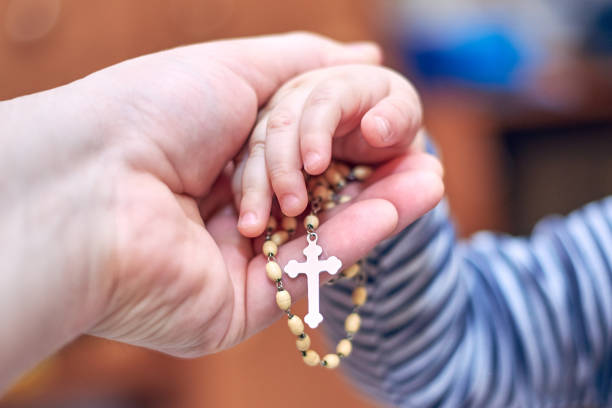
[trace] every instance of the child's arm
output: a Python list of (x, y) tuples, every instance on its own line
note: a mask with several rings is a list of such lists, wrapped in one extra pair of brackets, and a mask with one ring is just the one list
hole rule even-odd
[[(542, 221), (528, 239), (481, 233), (469, 241), (458, 243), (444, 202), (395, 237), (380, 245), (366, 262), (369, 300), (361, 310), (362, 327), (355, 337), (353, 352), (342, 363), (361, 389), (391, 404), (409, 407), (524, 407), (609, 406), (612, 401), (612, 197), (592, 204), (566, 217)], [(351, 308), (351, 281), (340, 281), (333, 286), (323, 288), (322, 303), (330, 336), (335, 342), (344, 336), (344, 319)]]
[(240, 208), (239, 230), (245, 235), (253, 237), (262, 234), (269, 216), (272, 193), (276, 194), (284, 214), (290, 216), (299, 215), (307, 206), (307, 196), (302, 167), (311, 175), (321, 174), (329, 166), (333, 150), (334, 158), (365, 163), (379, 162), (403, 154), (409, 149), (420, 126), (421, 113), (419, 100), (412, 86), (400, 75), (388, 69), (369, 65), (346, 65), (335, 68), (315, 70), (295, 78), (283, 86), (260, 114), (248, 145), (248, 153), (238, 166), (234, 178), (234, 188)]

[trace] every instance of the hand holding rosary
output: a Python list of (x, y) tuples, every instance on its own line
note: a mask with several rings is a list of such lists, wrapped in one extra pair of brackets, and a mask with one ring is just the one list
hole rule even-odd
[(300, 318), (291, 312), (290, 307), (292, 302), (290, 293), (283, 286), (282, 274), (283, 270), (292, 279), (301, 274), (306, 274), (308, 287), (308, 312), (304, 320), (312, 329), (316, 328), (323, 319), (319, 309), (319, 273), (326, 272), (335, 276), (342, 267), (341, 261), (334, 255), (325, 260), (318, 259), (323, 250), (317, 243), (318, 237), (316, 231), (319, 225), (318, 213), (350, 200), (348, 196), (339, 194), (348, 181), (363, 181), (373, 172), (368, 166), (357, 166), (352, 169), (343, 163), (333, 162), (322, 176), (310, 177), (307, 181), (311, 211), (304, 219), (307, 245), (303, 251), (307, 262), (290, 261), (282, 270), (276, 258), (279, 248), (297, 229), (297, 220), (292, 217), (283, 217), (279, 230), (277, 220), (271, 215), (265, 231), (265, 241), (262, 248), (263, 254), (267, 257), (266, 272), (268, 277), (276, 286), (276, 302), (279, 308), (287, 314), (289, 330), (297, 337), (296, 342), (297, 349), (301, 352), (304, 362), (310, 366), (320, 365), (330, 369), (338, 367), (341, 359), (349, 356), (352, 350), (352, 338), (360, 328), (361, 320), (358, 310), (367, 300), (364, 273), (359, 263), (354, 264), (340, 272), (340, 276), (346, 278), (361, 277), (352, 295), (353, 309), (344, 322), (346, 335), (336, 346), (336, 352), (325, 355), (322, 359), (316, 351), (310, 349), (311, 343), (310, 337), (304, 332), (304, 324)]

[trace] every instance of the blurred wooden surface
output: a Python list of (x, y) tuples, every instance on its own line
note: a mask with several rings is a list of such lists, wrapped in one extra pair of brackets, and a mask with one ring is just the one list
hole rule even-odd
[(375, 16), (379, 1), (353, 0), (305, 0), (285, 2), (273, 0), (187, 0), (165, 1), (161, 0), (0, 0), (0, 57), (0, 100), (64, 84), (94, 71), (132, 57), (179, 45), (214, 39), (300, 30), (316, 31), (340, 40), (361, 40), (373, 37), (371, 21)]
[[(233, 349), (199, 359), (185, 360), (110, 341), (89, 337), (79, 339), (45, 362), (19, 384), (0, 404), (2, 408), (66, 406), (66, 401), (78, 401), (119, 399), (132, 402), (136, 407), (173, 407), (188, 408), (211, 407), (257, 407), (286, 408), (288, 403), (293, 407), (347, 406), (360, 408), (375, 407), (375, 403), (369, 403), (337, 372), (304, 366), (295, 348), (293, 336), (289, 333), (284, 319)], [(327, 346), (319, 333), (313, 330), (311, 336), (317, 349), (324, 350)], [(299, 302), (296, 309), (301, 316), (306, 312), (306, 302)]]
[(466, 237), (477, 231), (484, 229), (503, 231), (507, 230), (508, 222), (506, 215), (507, 194), (504, 177), (500, 164), (504, 156), (498, 135), (500, 131), (500, 125), (484, 102), (472, 97), (466, 92), (433, 92), (423, 95), (424, 119), (428, 131), (440, 149), (441, 156), (445, 169), (445, 189), (459, 236)]

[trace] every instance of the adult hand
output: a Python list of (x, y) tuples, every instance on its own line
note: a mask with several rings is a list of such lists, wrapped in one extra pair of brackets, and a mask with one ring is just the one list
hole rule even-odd
[[(0, 154), (0, 260), (0, 316), (4, 326), (0, 338), (0, 388), (19, 372), (81, 333), (90, 333), (186, 357), (213, 352), (236, 344), (279, 317), (273, 298), (274, 291), (262, 272), (264, 261), (237, 232), (235, 211), (223, 205), (231, 199), (222, 170), (245, 142), (259, 108), (281, 83), (302, 71), (345, 62), (378, 63), (378, 49), (370, 45), (345, 46), (311, 34), (292, 34), (248, 39), (221, 41), (179, 48), (127, 61), (55, 90), (0, 103), (2, 150)], [(380, 179), (361, 194), (362, 200), (341, 210), (319, 228), (323, 246), (347, 263), (364, 255), (375, 243), (430, 209), (441, 196), (441, 185), (435, 162), (423, 170), (410, 171), (414, 156), (396, 165), (379, 170)], [(303, 243), (299, 239), (284, 246), (280, 261), (299, 254)], [(356, 222), (360, 225), (358, 238), (343, 238)], [(289, 287), (297, 296), (304, 294), (304, 282)], [(419, 200), (407, 199), (409, 193), (419, 190)]]

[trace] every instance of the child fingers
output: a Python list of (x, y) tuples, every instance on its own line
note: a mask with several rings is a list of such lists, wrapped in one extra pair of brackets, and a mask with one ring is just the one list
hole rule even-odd
[(332, 148), (332, 154), (335, 159), (364, 164), (377, 163), (393, 158), (409, 150), (409, 148), (401, 146), (377, 147), (373, 147), (364, 137), (360, 127), (344, 137), (334, 140)]
[(240, 208), (240, 204), (242, 197), (242, 183), (244, 168), (248, 155), (244, 154), (237, 162), (233, 173), (231, 177), (231, 187), (235, 208), (238, 211)]
[(265, 160), (273, 190), (278, 199), (282, 212), (288, 216), (295, 216), (303, 212), (307, 205), (308, 201), (304, 178), (301, 171), (302, 161), (299, 152), (299, 141), (297, 136), (300, 104), (292, 100), (287, 103), (277, 107), (270, 112), (267, 122), (266, 137)]
[(272, 193), (266, 169), (265, 152), (265, 121), (261, 121), (256, 127), (249, 143), (249, 151), (248, 156), (244, 162), (241, 169), (242, 177), (241, 187), (240, 214), (238, 225), (238, 229), (244, 236), (253, 237), (260, 235), (264, 230), (269, 216), (271, 207)]
[(310, 174), (320, 174), (328, 167), (331, 160), (331, 153), (332, 139), (342, 119), (343, 111), (340, 100), (349, 99), (354, 92), (346, 83), (337, 81), (336, 82), (328, 81), (322, 86), (315, 87), (305, 103), (299, 125), (300, 143), (300, 149), (306, 171)]
[[(329, 164), (331, 155), (331, 141), (334, 136), (339, 137), (352, 133), (362, 125), (368, 133), (371, 140), (366, 140), (370, 147), (387, 147), (396, 145), (405, 137), (406, 129), (413, 126), (412, 121), (420, 121), (420, 106), (414, 90), (403, 77), (391, 70), (357, 65), (339, 68), (335, 76), (318, 84), (313, 90), (305, 103), (300, 125), (301, 151), (306, 170), (313, 175), (323, 172)], [(376, 129), (385, 129), (383, 133)], [(366, 118), (364, 123), (361, 118)]]
[(332, 140), (333, 136), (343, 136), (359, 125), (359, 121), (365, 110), (385, 95), (387, 88), (386, 79), (375, 75), (365, 86), (361, 76), (353, 74), (334, 78), (323, 82), (314, 88), (305, 103), (300, 123), (300, 139), (301, 151), (306, 171), (311, 174), (320, 174), (328, 167), (331, 159)]
[(422, 114), (420, 102), (416, 93), (406, 82), (392, 87), (390, 94), (381, 100), (363, 116), (361, 123), (361, 129), (364, 137), (373, 147), (406, 146), (410, 144), (421, 127)]

